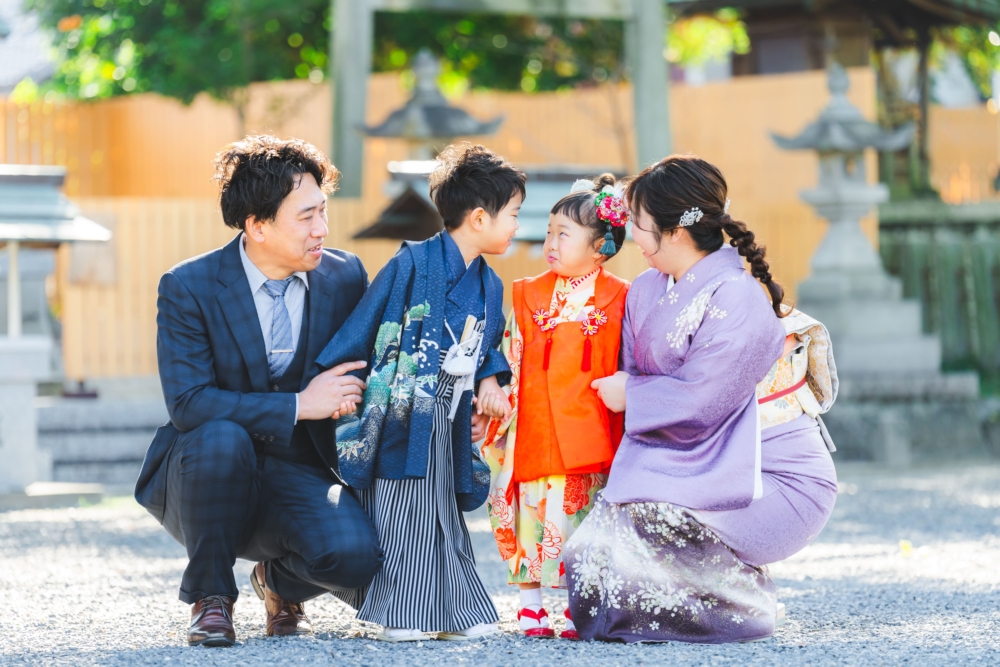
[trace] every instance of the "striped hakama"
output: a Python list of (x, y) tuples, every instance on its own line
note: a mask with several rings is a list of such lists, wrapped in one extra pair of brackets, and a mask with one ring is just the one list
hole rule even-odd
[[(388, 627), (416, 629), (426, 632), (457, 632), (479, 624), (499, 622), (497, 611), (477, 571), (469, 533), (457, 506), (454, 483), (451, 424), (448, 418), (456, 378), (440, 370), (438, 377), (428, 469), (425, 478), (403, 480), (375, 479), (372, 488), (359, 491), (359, 499), (375, 525), (385, 556), (384, 565), (368, 588), (360, 594), (358, 619)], [(447, 352), (443, 349), (441, 356), (442, 365)], [(481, 330), (484, 323), (481, 319), (476, 328)]]

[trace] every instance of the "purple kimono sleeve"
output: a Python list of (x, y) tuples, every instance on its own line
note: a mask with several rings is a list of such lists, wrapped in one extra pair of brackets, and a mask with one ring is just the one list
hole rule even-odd
[(619, 370), (627, 372), (630, 375), (639, 375), (640, 373), (637, 367), (634, 355), (635, 341), (635, 333), (633, 327), (633, 321), (635, 316), (633, 312), (633, 300), (627, 298), (624, 313), (620, 347)]
[[(629, 436), (655, 436), (642, 438), (645, 444), (656, 444), (655, 431), (675, 428), (696, 432), (721, 423), (735, 411), (746, 405), (756, 386), (779, 357), (783, 348), (784, 330), (770, 308), (762, 307), (762, 294), (747, 293), (746, 289), (760, 290), (756, 285), (735, 281), (723, 284), (714, 294), (681, 364), (669, 375), (634, 375), (627, 380), (625, 429)], [(662, 339), (652, 344), (667, 349), (668, 341)], [(631, 375), (635, 366), (634, 356), (628, 369)], [(649, 356), (654, 359), (658, 356), (654, 348)], [(675, 447), (678, 440), (669, 438)]]

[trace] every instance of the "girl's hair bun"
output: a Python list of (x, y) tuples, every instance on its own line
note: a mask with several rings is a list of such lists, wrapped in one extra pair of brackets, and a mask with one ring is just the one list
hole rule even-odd
[(606, 186), (610, 186), (612, 187), (616, 184), (617, 180), (613, 174), (607, 172), (602, 174), (594, 179), (594, 190), (599, 192)]

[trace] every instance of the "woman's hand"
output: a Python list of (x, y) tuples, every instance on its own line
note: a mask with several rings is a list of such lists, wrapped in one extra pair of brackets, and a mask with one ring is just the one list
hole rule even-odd
[(477, 407), (477, 414), (499, 419), (504, 422), (509, 418), (511, 410), (509, 401), (493, 375), (481, 381), (478, 394), (473, 400)]
[(591, 385), (592, 389), (596, 390), (599, 396), (609, 410), (618, 413), (624, 412), (626, 408), (626, 381), (629, 377), (628, 373), (624, 371), (619, 371), (613, 375), (593, 381)]

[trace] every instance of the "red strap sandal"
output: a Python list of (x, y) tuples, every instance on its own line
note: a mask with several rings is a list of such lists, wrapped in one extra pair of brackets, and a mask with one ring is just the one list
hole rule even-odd
[[(560, 634), (560, 638), (569, 640), (578, 641), (580, 640), (580, 636), (575, 628), (571, 629), (568, 628), (563, 630)], [(568, 608), (564, 611), (564, 615), (568, 622), (573, 622)]]
[[(526, 606), (517, 613), (518, 622), (523, 616), (536, 621), (540, 625), (543, 618), (548, 618), (548, 613), (543, 607), (536, 612)], [(555, 636), (554, 630), (550, 627), (538, 627), (521, 631), (527, 637), (532, 637), (551, 638)]]

